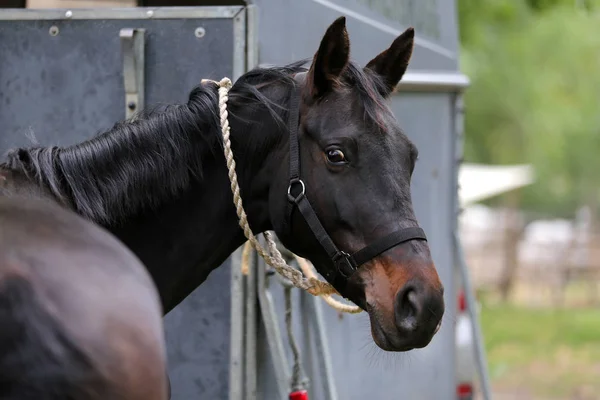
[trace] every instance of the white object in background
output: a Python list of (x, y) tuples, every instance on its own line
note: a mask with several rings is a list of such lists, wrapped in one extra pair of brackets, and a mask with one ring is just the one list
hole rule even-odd
[(532, 184), (535, 180), (533, 168), (529, 165), (491, 165), (464, 163), (460, 165), (459, 174), (459, 196), (460, 206), (464, 207), (470, 204), (522, 187)]

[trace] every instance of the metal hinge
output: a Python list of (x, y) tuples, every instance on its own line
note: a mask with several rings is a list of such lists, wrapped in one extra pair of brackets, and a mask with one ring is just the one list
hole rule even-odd
[(141, 28), (122, 28), (119, 33), (123, 58), (123, 73), (125, 96), (125, 110), (126, 118), (129, 119), (133, 117), (137, 111), (142, 110), (145, 104), (144, 101), (145, 75), (144, 77), (145, 33), (145, 29)]

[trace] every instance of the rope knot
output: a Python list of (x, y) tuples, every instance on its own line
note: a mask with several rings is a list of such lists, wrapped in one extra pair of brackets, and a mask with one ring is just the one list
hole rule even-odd
[(201, 84), (212, 83), (216, 85), (220, 88), (224, 88), (227, 92), (232, 87), (232, 83), (230, 79), (226, 77), (225, 77), (220, 80), (221, 81), (217, 81), (210, 79), (203, 79), (201, 80)]
[(226, 77), (224, 77), (218, 83), (219, 86), (228, 90), (231, 89), (232, 85), (232, 83), (230, 79)]

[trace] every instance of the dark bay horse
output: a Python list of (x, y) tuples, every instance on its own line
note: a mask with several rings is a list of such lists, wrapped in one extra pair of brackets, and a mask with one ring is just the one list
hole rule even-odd
[(162, 400), (167, 399), (166, 356), (160, 299), (148, 272), (137, 258), (111, 234), (78, 215), (51, 202), (16, 197), (0, 197), (0, 399), (5, 400)]
[[(404, 134), (386, 102), (407, 69), (413, 48), (414, 32), (410, 27), (362, 69), (349, 59), (350, 44), (343, 16), (329, 26), (308, 70), (302, 61), (284, 67), (258, 68), (248, 72), (237, 80), (229, 92), (228, 106), (232, 145), (242, 196), (251, 228), (256, 233), (273, 229), (287, 248), (312, 262), (318, 270), (337, 290), (369, 313), (373, 339), (378, 346), (387, 351), (405, 351), (426, 346), (434, 336), (444, 312), (443, 288), (433, 263), (427, 242), (419, 232), (411, 201), (410, 182), (417, 158), (417, 149)], [(5, 178), (3, 193), (17, 191), (34, 196), (41, 186), (59, 203), (106, 228), (120, 239), (144, 262), (158, 288), (166, 314), (203, 282), (211, 272), (245, 241), (233, 204), (220, 131), (217, 84), (207, 82), (191, 90), (187, 103), (153, 110), (82, 143), (67, 147), (36, 147), (14, 149), (0, 169)], [(323, 226), (317, 235), (315, 219)]]

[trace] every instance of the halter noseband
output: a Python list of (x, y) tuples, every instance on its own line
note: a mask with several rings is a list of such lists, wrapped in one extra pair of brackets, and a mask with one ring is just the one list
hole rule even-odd
[[(298, 208), (316, 238), (335, 266), (335, 270), (324, 275), (342, 295), (346, 283), (361, 265), (374, 258), (389, 249), (399, 244), (412, 240), (427, 240), (424, 231), (418, 227), (412, 227), (400, 229), (380, 238), (356, 252), (352, 254), (339, 250), (320, 222), (314, 210), (306, 196), (306, 186), (300, 177), (300, 159), (298, 129), (299, 125), (300, 90), (296, 85), (292, 90), (290, 105), (290, 114), (288, 120), (288, 124), (290, 135), (290, 166), (289, 175), (290, 181), (287, 194), (289, 202)], [(293, 209), (293, 206), (288, 208), (288, 226), (290, 226)]]

